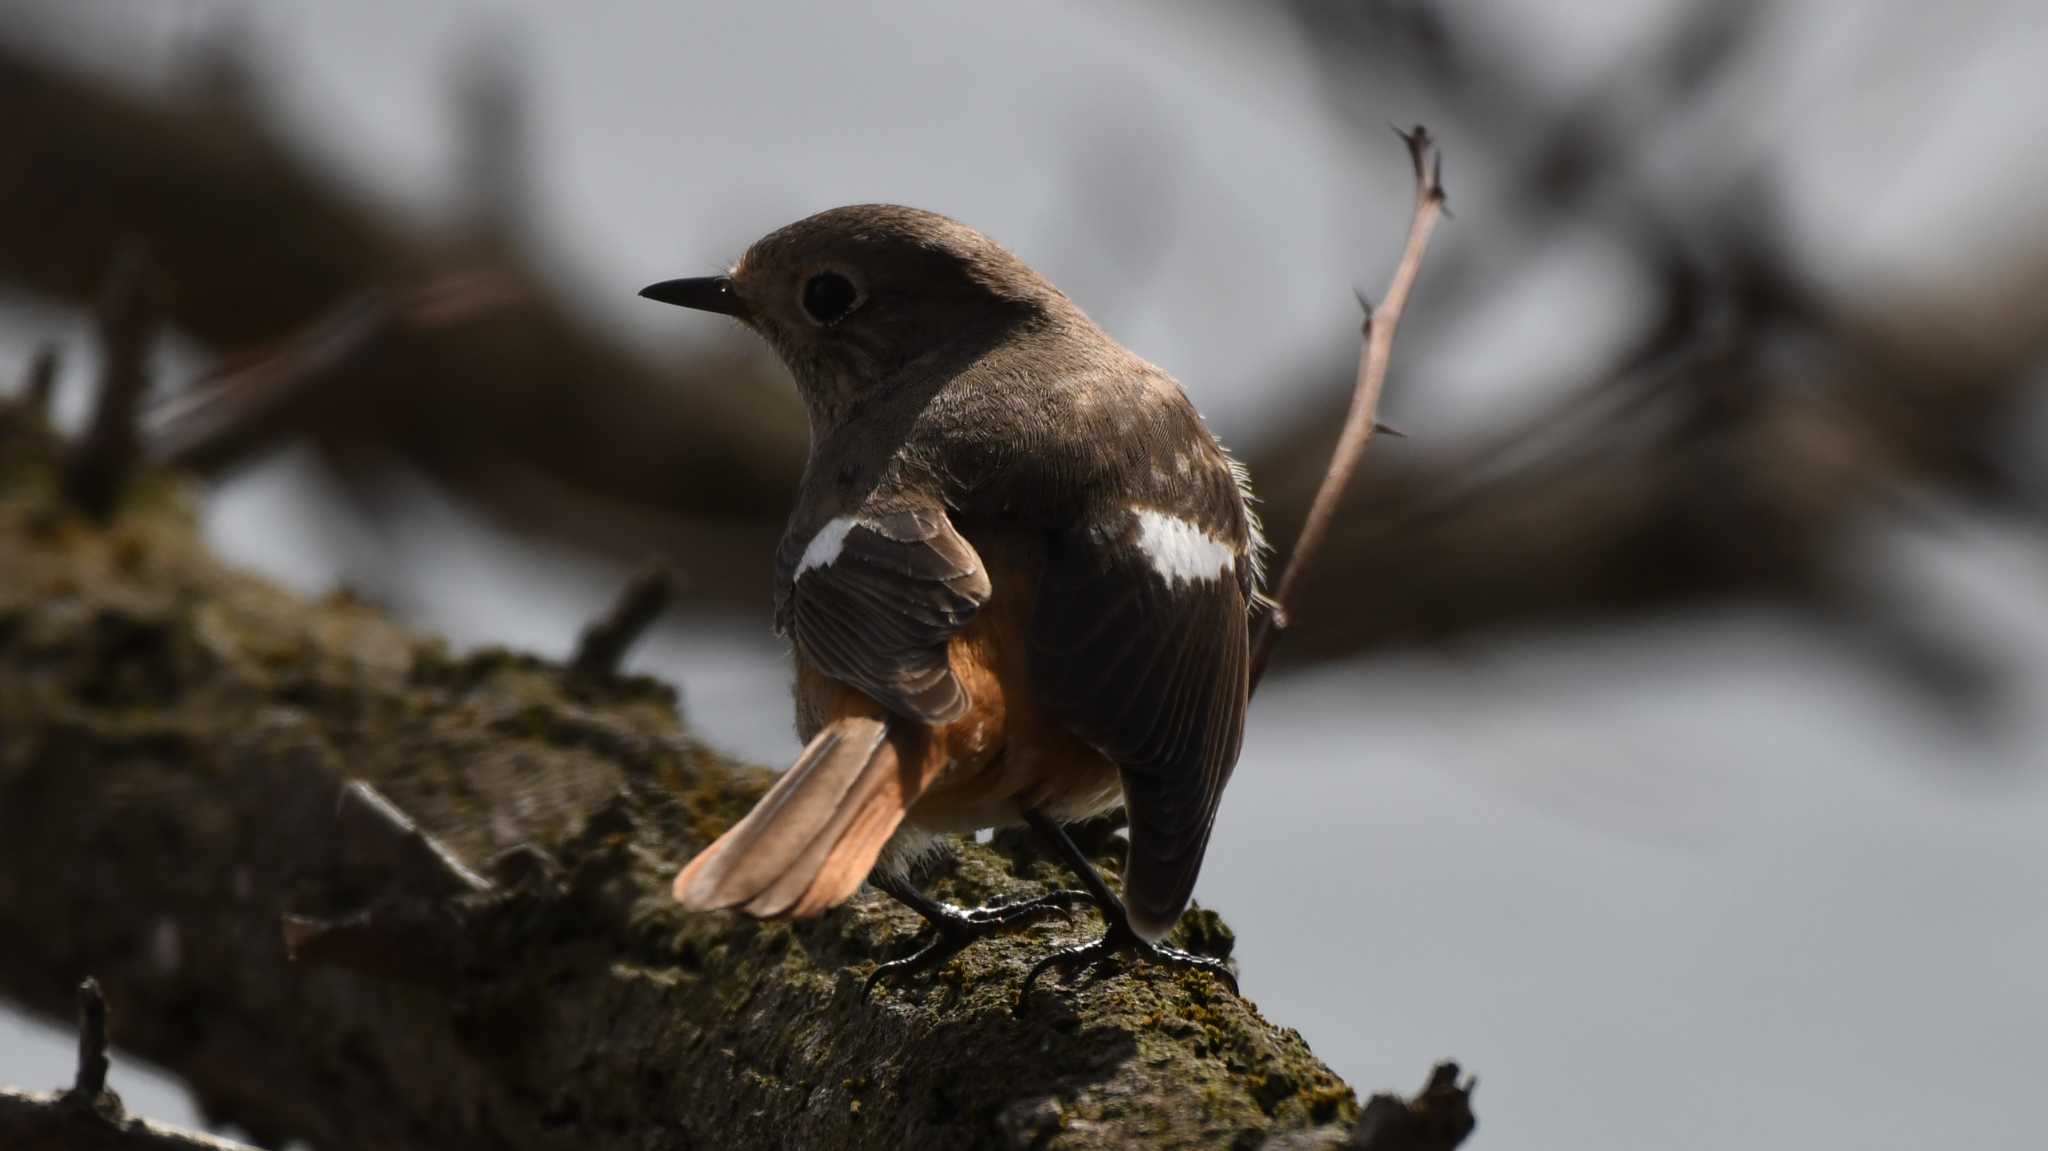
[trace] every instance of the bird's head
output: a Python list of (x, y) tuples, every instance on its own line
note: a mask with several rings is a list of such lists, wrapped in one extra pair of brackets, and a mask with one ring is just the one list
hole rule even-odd
[(664, 281), (639, 293), (657, 301), (734, 316), (764, 337), (789, 367), (817, 422), (833, 423), (883, 393), (957, 370), (1019, 330), (1073, 309), (1054, 287), (1012, 254), (974, 230), (938, 214), (894, 205), (857, 205), (820, 212), (763, 236), (726, 274)]

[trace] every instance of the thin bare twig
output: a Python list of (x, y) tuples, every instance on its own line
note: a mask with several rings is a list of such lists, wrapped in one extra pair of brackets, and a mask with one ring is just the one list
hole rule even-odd
[(667, 607), (674, 595), (675, 581), (669, 569), (657, 563), (643, 568), (629, 581), (605, 615), (595, 620), (582, 631), (570, 665), (572, 675), (589, 678), (600, 678), (616, 674), (625, 654)]
[(1427, 129), (1418, 123), (1411, 132), (1401, 133), (1415, 167), (1416, 201), (1407, 243), (1381, 306), (1375, 311), (1361, 295), (1366, 311), (1353, 400), (1328, 469), (1310, 507), (1300, 535), (1253, 637), (1250, 682), (1254, 692), (1264, 673), (1278, 635), (1290, 625), (1288, 611), (1302, 577), (1311, 568), (1364, 451), (1375, 432), (1382, 429), (1376, 415), (1392, 353), (1394, 337), (1436, 225), (1447, 212), (1440, 153)]
[(140, 453), (138, 409), (149, 380), (144, 359), (158, 316), (148, 266), (139, 251), (130, 251), (116, 266), (100, 299), (97, 316), (102, 361), (100, 389), (90, 425), (67, 458), (63, 478), (64, 493), (71, 504), (98, 520), (110, 519)]
[(455, 270), (408, 289), (372, 289), (352, 295), (315, 322), (275, 344), (234, 360), (149, 408), (149, 450), (153, 463), (209, 470), (224, 460), (245, 457), (260, 444), (275, 442), (314, 427), (335, 397), (322, 395), (359, 376), (369, 358), (395, 338), (444, 329), (488, 316), (529, 300), (526, 291), (507, 274), (483, 268)]

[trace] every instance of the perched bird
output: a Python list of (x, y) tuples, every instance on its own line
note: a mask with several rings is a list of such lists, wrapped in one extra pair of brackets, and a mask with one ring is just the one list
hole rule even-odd
[[(1248, 694), (1248, 632), (1263, 548), (1245, 477), (1171, 377), (1115, 342), (1047, 280), (984, 235), (938, 214), (898, 206), (862, 205), (824, 211), (761, 238), (727, 274), (665, 281), (640, 293), (657, 301), (733, 316), (766, 339), (791, 371), (808, 411), (812, 441), (799, 496), (776, 555), (775, 621), (794, 649), (800, 756), (753, 810), (682, 869), (673, 891), (684, 906), (772, 917), (817, 915), (851, 898), (866, 880), (919, 912), (938, 932), (922, 951), (877, 969), (877, 976), (931, 968), (980, 936), (1064, 907), (1080, 892), (971, 911), (940, 904), (915, 888), (905, 863), (929, 836), (1028, 822), (1076, 869), (1109, 927), (1096, 942), (1049, 956), (1028, 978), (1134, 951), (1156, 961), (1228, 969), (1160, 944), (1189, 903), (1222, 794), (1239, 754)], [(1129, 846), (1120, 901), (1061, 825), (1125, 807)]]

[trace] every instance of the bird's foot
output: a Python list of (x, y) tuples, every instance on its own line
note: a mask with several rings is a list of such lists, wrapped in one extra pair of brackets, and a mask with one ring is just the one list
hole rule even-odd
[(908, 956), (879, 964), (864, 983), (863, 996), (870, 994), (877, 982), (906, 978), (938, 968), (974, 942), (1056, 915), (1065, 917), (1075, 905), (1090, 902), (1090, 896), (1083, 891), (1058, 890), (1039, 897), (1008, 903), (966, 909), (935, 902), (915, 908), (932, 926), (934, 932), (926, 944)]
[(1074, 907), (1091, 903), (1091, 896), (1085, 890), (1059, 889), (1038, 897), (1011, 902), (958, 910), (969, 921), (978, 924), (1008, 924), (1034, 921), (1054, 912), (1064, 916)]
[(1191, 953), (1169, 945), (1147, 941), (1137, 936), (1119, 916), (1102, 936), (1087, 944), (1060, 950), (1040, 960), (1027, 974), (1019, 991), (1017, 1009), (1022, 1012), (1037, 980), (1046, 970), (1059, 969), (1063, 984), (1075, 973), (1084, 970), (1094, 973), (1126, 955), (1134, 955), (1148, 962), (1170, 967), (1208, 972), (1225, 984), (1233, 995), (1240, 994), (1236, 976), (1224, 961)]

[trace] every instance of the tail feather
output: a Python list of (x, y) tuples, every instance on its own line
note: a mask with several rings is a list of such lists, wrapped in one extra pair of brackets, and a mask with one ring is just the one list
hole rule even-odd
[(789, 912), (796, 917), (816, 916), (846, 901), (857, 891), (873, 869), (876, 861), (902, 822), (908, 805), (900, 799), (879, 798), (864, 805), (841, 838), (838, 846), (824, 862), (802, 900)]
[[(812, 837), (779, 877), (742, 907), (746, 913), (764, 918), (813, 916), (839, 904), (857, 891), (889, 836), (903, 818), (905, 807), (897, 781), (900, 765), (893, 742), (885, 739), (840, 801), (832, 819), (820, 833)], [(870, 828), (887, 825), (880, 838), (867, 850)], [(848, 872), (852, 882), (844, 882)]]
[(691, 861), (674, 881), (674, 897), (691, 910), (736, 909), (756, 917), (813, 916), (843, 902), (857, 891), (922, 785), (907, 777), (886, 717), (850, 715), (834, 719), (812, 740), (794, 764), (749, 814)]

